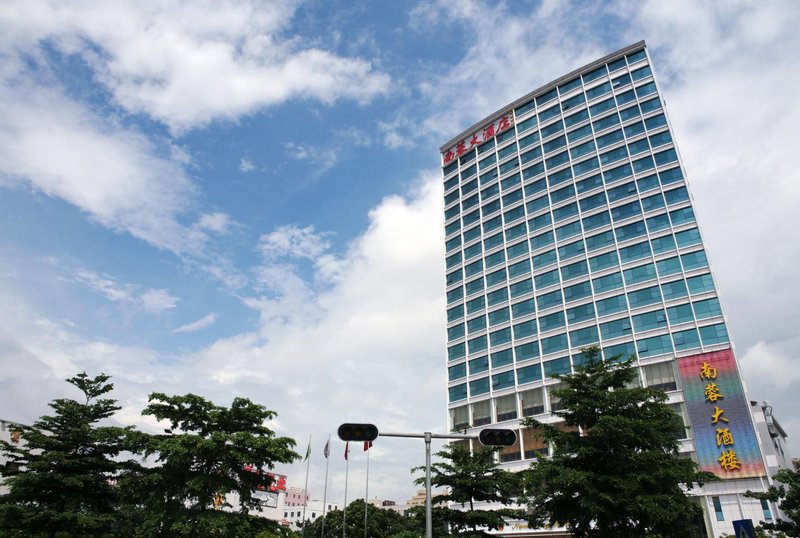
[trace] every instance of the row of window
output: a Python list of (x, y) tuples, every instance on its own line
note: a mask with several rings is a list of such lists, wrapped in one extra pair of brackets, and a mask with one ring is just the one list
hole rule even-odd
[[(526, 136), (494, 153), (461, 171), (460, 176), (455, 176), (445, 181), (445, 205), (449, 205), (460, 196), (465, 196), (477, 188), (478, 183), (485, 185), (501, 175), (521, 165), (536, 161), (569, 144), (568, 152), (574, 162), (593, 152), (598, 152), (627, 140), (629, 155), (636, 155), (644, 151), (670, 144), (672, 140), (668, 131), (660, 130), (667, 125), (666, 116), (662, 113), (620, 128), (587, 141), (582, 140), (593, 135), (592, 126), (598, 132), (609, 128), (640, 114), (637, 106), (629, 112), (623, 111), (614, 113), (541, 144), (538, 132)], [(565, 126), (564, 121), (560, 120), (549, 127), (548, 137), (564, 130)], [(616, 154), (610, 151), (601, 154), (600, 159), (603, 164), (616, 160)], [(519, 163), (514, 159), (496, 164), (497, 160), (516, 154), (519, 150)], [(557, 156), (546, 159), (544, 163), (560, 160), (564, 157)], [(535, 165), (527, 173), (529, 177), (540, 169)], [(647, 132), (654, 134), (636, 140), (631, 140)], [(647, 109), (661, 103), (657, 99), (651, 104), (647, 104)], [(452, 190), (458, 183), (461, 177), (461, 188)], [(586, 167), (582, 163), (575, 166)]]
[[(607, 357), (626, 356), (635, 354), (642, 358), (701, 348), (701, 346), (714, 346), (729, 343), (728, 335), (724, 322), (698, 328), (694, 328), (642, 339), (607, 347), (603, 352)], [(448, 392), (450, 402), (466, 399), (468, 395), (473, 397), (529, 383), (541, 381), (555, 374), (562, 374), (571, 372), (570, 357), (567, 356), (497, 373), (449, 387)], [(568, 350), (567, 334), (563, 334), (541, 340), (542, 354)], [(538, 357), (539, 348), (538, 341), (514, 347), (514, 354), (525, 360)], [(597, 342), (596, 337), (578, 337), (579, 346), (585, 346)], [(589, 327), (594, 330), (596, 336), (597, 327)]]
[[(481, 206), (483, 223), (446, 240), (446, 250), (450, 252), (462, 245), (462, 234), (464, 244), (482, 236), (487, 236), (507, 223), (515, 221), (527, 213), (530, 218), (528, 230), (521, 224), (505, 231), (505, 241), (510, 242), (523, 235), (555, 228), (558, 240), (580, 233), (582, 223), (584, 233), (611, 223), (656, 210), (688, 200), (688, 192), (684, 186), (662, 192), (658, 190), (659, 186), (670, 187), (684, 179), (679, 167), (658, 173), (654, 174), (609, 189), (585, 196), (575, 202), (563, 204), (579, 194), (574, 185), (569, 185), (549, 194), (539, 195), (540, 191), (545, 189), (544, 185), (530, 184), (511, 193), (515, 202), (523, 199), (523, 194), (530, 200), (523, 206), (518, 206), (492, 218), (500, 209), (500, 198)], [(588, 213), (636, 196), (640, 196), (625, 204), (619, 204), (604, 212), (583, 217), (580, 224), (570, 223), (556, 227), (556, 223), (569, 220), (581, 214)], [(486, 239), (486, 250), (501, 244), (504, 237), (497, 235)], [(447, 236), (459, 230), (460, 226), (448, 227)], [(597, 186), (601, 185), (598, 175), (588, 179), (597, 181)]]
[[(707, 258), (703, 249), (681, 255), (612, 273), (538, 295), (535, 300), (529, 299), (531, 312), (544, 310), (591, 296), (593, 291), (595, 295), (599, 295), (628, 286), (633, 286), (654, 280), (659, 276), (663, 278), (681, 273), (681, 265), (685, 271), (708, 267)], [(466, 309), (461, 305), (448, 309), (448, 321), (463, 318), (465, 310), (468, 316), (534, 291), (532, 281), (536, 281), (537, 289), (542, 289), (559, 283), (557, 270), (553, 277), (551, 272), (544, 273), (533, 279), (526, 279), (468, 300), (465, 304)], [(687, 291), (682, 279), (672, 282), (664, 283), (660, 286), (665, 300), (674, 299)], [(509, 307), (489, 312), (489, 327), (509, 320)], [(470, 333), (486, 328), (485, 318), (471, 318), (466, 325)], [(463, 336), (463, 323), (448, 328), (448, 340), (453, 340)], [(466, 291), (468, 296), (480, 290), (483, 284), (483, 277), (467, 284)], [(656, 288), (655, 287), (629, 292), (631, 308), (642, 306), (639, 300), (633, 300), (639, 292)], [(567, 310), (570, 322), (578, 322), (588, 318), (573, 313), (581, 306)], [(465, 289), (460, 287), (448, 292), (448, 299), (458, 300)], [(526, 310), (517, 303), (511, 307), (517, 318), (517, 313)], [(459, 297), (450, 296), (454, 291)], [(549, 280), (539, 280), (542, 276)]]
[[(483, 205), (478, 210), (479, 199), (477, 193), (463, 202), (461, 206), (457, 205), (445, 210), (445, 219), (448, 223), (461, 214), (461, 220), (464, 227), (485, 218), (501, 209), (500, 203), (502, 199), (504, 209), (522, 200), (545, 190), (546, 186), (543, 180), (540, 184), (532, 183), (526, 186), (524, 190), (520, 188), (504, 196)], [(623, 173), (628, 177), (634, 172), (638, 174), (672, 163), (677, 162), (677, 154), (673, 148), (653, 155), (648, 155), (641, 159), (633, 162), (632, 171), (630, 165), (624, 165)], [(577, 191), (570, 185), (551, 194), (551, 198), (543, 196), (544, 200), (540, 200), (544, 207), (562, 202), (577, 195)], [(522, 210), (518, 209), (516, 214), (512, 213), (511, 217), (518, 218), (524, 215)], [(519, 178), (515, 175), (512, 179), (519, 182)], [(626, 157), (628, 154), (620, 154), (620, 158)], [(621, 176), (613, 180), (617, 181), (624, 178)], [(506, 211), (503, 218), (508, 219)], [(593, 164), (597, 165), (596, 157)], [(626, 151), (623, 146), (620, 150)], [(470, 212), (474, 206), (475, 210)]]
[[(593, 252), (616, 245), (621, 245), (648, 234), (660, 233), (671, 226), (675, 227), (695, 222), (691, 208), (687, 207), (640, 220), (592, 236), (566, 243), (561, 242), (559, 247), (528, 257), (531, 249), (535, 251), (554, 244), (556, 238), (562, 241), (581, 233), (580, 222), (575, 222), (572, 234), (559, 237), (560, 229), (555, 235), (551, 232), (520, 241), (502, 250), (497, 250), (474, 262), (469, 261), (481, 253), (481, 242), (447, 257), (448, 268), (466, 261), (463, 271), (447, 274), (447, 285), (456, 284), (465, 278), (471, 278), (506, 262), (508, 267), (488, 273), (485, 278), (488, 287), (503, 281), (538, 272), (534, 279), (537, 290), (589, 274), (589, 270), (595, 273), (639, 259), (651, 253), (656, 255), (701, 244), (701, 240), (698, 229), (694, 227), (651, 238), (649, 248), (646, 242), (626, 246), (585, 258)], [(450, 289), (447, 294), (448, 304), (484, 289), (484, 277), (480, 276), (462, 286)], [(530, 291), (524, 283), (516, 283), (516, 292), (512, 288), (512, 297), (521, 295)], [(539, 271), (560, 262), (560, 267), (543, 273)], [(493, 239), (488, 237), (483, 244), (494, 248)], [(514, 261), (521, 256), (525, 256), (522, 260)]]
[[(615, 221), (636, 217), (642, 213), (642, 205), (637, 201), (588, 217), (552, 231), (538, 233), (499, 250), (495, 250), (474, 261), (469, 261), (484, 252), (480, 242), (446, 256), (446, 266), (449, 270), (464, 263), (463, 267), (447, 273), (447, 286), (455, 284), (508, 262), (512, 277), (530, 273), (531, 267), (528, 255), (532, 252), (533, 269), (538, 271), (554, 263), (561, 263), (618, 244), (623, 244), (637, 238), (662, 232), (680, 226), (694, 222), (694, 215), (691, 208), (681, 208), (636, 221), (566, 243), (564, 241), (581, 233), (585, 234)], [(618, 247), (618, 254), (614, 251), (590, 258), (594, 272), (607, 267), (640, 259), (652, 253), (658, 254), (701, 243), (698, 228), (690, 228), (656, 237), (651, 237), (650, 241)], [(664, 198), (670, 206), (688, 200), (688, 192), (682, 187)], [(492, 249), (503, 244), (503, 234), (498, 234), (484, 239), (483, 248)], [(549, 219), (535, 218), (528, 221), (528, 227), (532, 234), (540, 231), (540, 226)], [(523, 224), (506, 230), (506, 237), (526, 233)], [(538, 252), (549, 246), (555, 247), (543, 252)], [(526, 258), (511, 263), (522, 255)], [(570, 271), (565, 266), (562, 270)]]
[[(687, 296), (712, 291), (714, 286), (709, 273), (641, 289), (605, 298), (564, 310), (558, 311), (496, 330), (448, 347), (448, 360), (453, 361), (470, 354), (481, 352), (491, 346), (498, 346), (512, 342), (512, 333), (515, 341), (566, 326), (567, 321), (573, 324), (622, 312), (631, 309), (653, 305)], [(512, 313), (517, 318), (535, 312), (533, 298), (490, 312), (486, 317), (480, 316), (469, 320), (466, 325), (460, 324), (450, 327), (459, 334), (465, 325), (471, 335), (484, 331), (487, 318), (490, 327), (508, 322)], [(581, 347), (597, 341), (598, 331), (596, 325), (588, 328), (570, 331), (571, 348)], [(567, 333), (541, 339), (542, 354), (552, 353), (568, 348)], [(560, 290), (549, 298), (547, 294), (541, 297), (557, 302), (549, 306), (562, 305)], [(539, 343), (534, 342), (537, 357)], [(687, 315), (684, 310), (679, 316)]]
[[(546, 386), (525, 389), (519, 392), (482, 400), (450, 409), (450, 418), (451, 430), (461, 430), (471, 427), (479, 427), (491, 423), (495, 423), (557, 411), (561, 408), (560, 401), (553, 392), (561, 387), (559, 383)], [(667, 391), (677, 390), (677, 363), (673, 360), (642, 366), (638, 369), (639, 375), (631, 382), (630, 387), (644, 386)], [(545, 403), (549, 404), (546, 408)]]
[[(572, 203), (543, 213), (532, 202), (527, 205), (536, 215), (521, 223), (504, 228), (499, 216), (466, 231), (463, 235), (464, 243), (471, 242), (480, 237), (485, 237), (484, 241), (474, 243), (457, 252), (451, 252), (462, 245), (462, 235), (456, 236), (446, 241), (446, 264), (448, 269), (471, 259), (485, 251), (489, 251), (503, 244), (507, 245), (508, 260), (524, 252), (528, 249), (513, 243), (520, 238), (530, 236), (530, 245), (535, 250), (557, 241), (563, 241), (577, 235), (590, 233), (597, 229), (640, 215), (685, 202), (689, 199), (688, 190), (682, 186), (675, 189), (638, 199), (564, 224), (559, 224), (579, 215), (578, 208), (582, 206), (594, 210), (612, 196), (611, 191), (581, 200), (579, 205)], [(646, 221), (639, 221), (617, 228), (618, 241), (625, 241), (646, 228), (651, 233), (694, 222), (695, 218), (690, 206), (647, 217)], [(586, 238), (586, 245), (592, 250), (601, 249), (614, 234), (606, 232)], [(539, 269), (557, 260), (555, 255), (548, 252), (534, 257), (534, 268)], [(448, 286), (464, 278), (462, 269), (447, 273)], [(637, 192), (632, 183), (624, 186), (627, 191)], [(613, 194), (614, 199), (622, 194)], [(654, 180), (658, 186), (658, 180), (653, 176)]]
[[(463, 197), (460, 211), (466, 211), (478, 203), (477, 190), (481, 188), (481, 199), (484, 200), (497, 194), (498, 190), (495, 180), (498, 176), (514, 170), (520, 166), (524, 166), (523, 170), (503, 179), (499, 184), (504, 192), (518, 184), (521, 178), (527, 181), (545, 173), (545, 166), (550, 170), (568, 162), (570, 157), (574, 159), (590, 157), (582, 161), (548, 174), (547, 181), (551, 188), (572, 178), (599, 168), (601, 164), (606, 168), (625, 158), (634, 158), (646, 151), (653, 151), (672, 142), (669, 131), (661, 131), (635, 141), (615, 147), (606, 151), (602, 150), (623, 141), (626, 134), (629, 138), (645, 132), (660, 129), (667, 123), (663, 113), (645, 120), (577, 145), (541, 161), (542, 151), (538, 146), (521, 154), (519, 160), (515, 158), (500, 164), (499, 168), (493, 165), (488, 171), (475, 178), (468, 177), (459, 188), (445, 193), (445, 205), (448, 206)], [(639, 172), (649, 169), (649, 159), (637, 159), (633, 162), (635, 171)], [(671, 161), (671, 152), (659, 152), (656, 161), (660, 166)], [(550, 141), (560, 146), (553, 149), (558, 149), (566, 145), (566, 139), (562, 136)], [(606, 182), (618, 180), (619, 171), (606, 175)], [(457, 177), (446, 182), (445, 189), (453, 187), (456, 183)], [(452, 215), (455, 207), (448, 207), (445, 215)], [(516, 143), (507, 147), (516, 150)], [(526, 139), (522, 139), (519, 143), (521, 147)], [(616, 112), (611, 118), (619, 118)], [(492, 188), (486, 187), (491, 183), (495, 186)], [(534, 162), (531, 166), (526, 166), (530, 162)]]
[[(570, 348), (581, 348), (599, 342), (600, 334), (607, 340), (632, 334), (632, 324), (636, 325), (637, 333), (645, 332), (667, 326), (667, 319), (674, 323), (682, 323), (674, 320), (684, 315), (687, 319), (683, 323), (692, 319), (692, 313), (687, 304), (651, 312), (629, 318), (624, 318), (601, 324), (600, 331), (596, 325), (561, 333), (491, 353), (491, 367), (497, 368), (514, 362), (518, 362), (564, 351)], [(682, 351), (699, 346), (701, 336), (704, 345), (713, 345), (727, 342), (727, 334), (722, 324), (703, 326), (699, 333), (693, 329), (672, 333), (682, 335), (675, 340), (675, 350)], [(637, 340), (639, 356), (645, 357), (673, 351), (668, 337), (664, 335)], [(448, 360), (453, 361), (463, 358), (468, 350), (471, 355), (488, 350), (486, 335), (471, 340), (467, 343), (459, 343), (448, 348)], [(488, 340), (498, 347), (511, 343), (512, 328), (505, 328), (490, 334)], [(534, 322), (529, 322), (533, 328), (523, 328), (531, 332), (527, 336), (536, 335)], [(480, 360), (473, 365), (480, 372), (484, 361)], [(459, 373), (462, 365), (454, 365), (453, 376)], [(470, 374), (475, 373), (471, 363)], [(714, 305), (701, 305), (705, 308)]]
[[(594, 319), (598, 316), (595, 303), (587, 303), (571, 308), (558, 311), (496, 330), (486, 334), (487, 316), (481, 316), (448, 328), (448, 341), (456, 341), (465, 337), (465, 326), (471, 337), (468, 341), (448, 346), (448, 360), (452, 361), (487, 349), (487, 342), (493, 346), (500, 346), (511, 342), (512, 334), (514, 340), (519, 341), (536, 335)], [(688, 303), (617, 319), (599, 324), (599, 331), (604, 341), (631, 334), (634, 329), (638, 333), (666, 327), (668, 319), (670, 325), (677, 325), (698, 320), (703, 320), (722, 315), (718, 298), (707, 298)], [(488, 313), (489, 327), (509, 322), (509, 311), (507, 307)], [(576, 347), (581, 335), (591, 338), (596, 337), (597, 327), (569, 332), (570, 336), (574, 336), (572, 347)], [(507, 356), (504, 351), (492, 355), (492, 366), (497, 367), (511, 362), (510, 349)], [(648, 297), (655, 295), (651, 290), (658, 290), (658, 286), (641, 290)], [(627, 295), (630, 301), (639, 292), (632, 292)], [(616, 296), (614, 303), (619, 304), (617, 300), (620, 296)]]
[[(623, 287), (623, 282), (631, 286), (652, 280), (659, 276), (664, 277), (680, 274), (682, 266), (685, 272), (708, 266), (707, 258), (703, 250), (687, 253), (619, 271), (548, 291), (543, 291), (575, 278), (589, 275), (589, 263), (581, 261), (513, 283), (508, 287), (497, 288), (447, 309), (448, 323), (493, 306), (532, 293), (536, 283), (536, 290), (544, 292), (534, 297), (511, 305), (511, 310), (517, 318), (522, 312), (529, 313), (550, 308), (591, 296), (593, 292), (598, 295)], [(641, 243), (609, 252), (589, 259), (593, 272), (602, 271), (651, 256), (654, 250), (657, 254), (674, 250), (674, 246), (669, 249), (651, 249), (650, 242)], [(466, 286), (456, 288), (448, 292), (448, 300), (461, 301), (464, 293), (469, 296), (482, 290), (484, 280), (489, 287), (505, 281), (509, 272), (503, 269), (469, 282)], [(667, 300), (675, 298), (677, 291), (673, 291), (672, 287), (679, 287), (685, 290), (687, 286), (670, 283), (662, 283), (663, 294)], [(695, 292), (705, 291), (705, 283), (701, 284), (695, 276), (687, 279), (689, 289)], [(631, 300), (632, 307), (642, 306), (639, 302)], [(652, 240), (657, 246), (662, 238)], [(517, 269), (513, 269), (514, 276), (518, 276)], [(530, 307), (519, 306), (530, 302)], [(713, 281), (708, 284), (713, 288)]]
[[(573, 161), (577, 161), (592, 152), (599, 152), (626, 140), (630, 142), (629, 146), (630, 154), (634, 155), (648, 149), (662, 146), (673, 142), (667, 131), (652, 134), (648, 137), (632, 140), (647, 131), (651, 133), (667, 126), (665, 114), (659, 114), (596, 137), (588, 141), (582, 141), (588, 137), (599, 133), (623, 122), (639, 116), (641, 108), (636, 107), (613, 113), (540, 144), (540, 141), (564, 131), (567, 126), (562, 119), (542, 129), (541, 137), (538, 131), (523, 137), (491, 154), (461, 171), (460, 176), (455, 176), (445, 181), (446, 205), (455, 200), (456, 192), (460, 192), (462, 196), (470, 191), (472, 177), (480, 173), (478, 178), (483, 185), (519, 165), (514, 159), (502, 162), (507, 157), (518, 153), (521, 165), (535, 161), (569, 145), (568, 150)], [(648, 112), (661, 105), (657, 99), (641, 106)], [(460, 177), (462, 186), (460, 190), (449, 192), (458, 182)], [(601, 161), (605, 162), (610, 159), (601, 157)]]
[[(554, 230), (559, 241), (582, 231), (585, 233), (609, 224), (641, 214), (657, 210), (667, 205), (673, 205), (689, 199), (688, 192), (684, 186), (672, 189), (675, 184), (684, 179), (680, 168), (672, 168), (658, 173), (639, 178), (606, 190), (584, 196), (576, 202), (562, 204), (582, 193), (603, 185), (601, 177), (598, 173), (577, 185), (571, 184), (549, 194), (539, 194), (547, 188), (542, 179), (511, 193), (515, 202), (524, 198), (528, 199), (524, 210), (521, 205), (494, 217), (492, 215), (500, 210), (498, 199), (483, 205), (481, 209), (483, 222), (467, 229), (461, 234), (450, 237), (461, 228), (459, 220), (446, 226), (446, 249), (448, 253), (480, 237), (486, 237), (483, 248), (488, 250), (504, 242), (509, 243), (526, 234)], [(569, 220), (577, 216), (620, 202), (639, 194), (638, 198), (626, 204), (619, 204), (609, 210), (583, 217), (578, 224), (571, 222), (556, 226), (560, 222)], [(510, 223), (527, 213), (529, 217), (528, 227), (521, 223), (507, 229), (500, 236), (500, 231), (504, 223)], [(659, 187), (671, 188), (662, 192)], [(474, 244), (467, 247), (476, 251)]]
[[(578, 125), (590, 120), (589, 111), (583, 110), (525, 135), (524, 128), (532, 119), (517, 125), (518, 140), (498, 150), (463, 168), (459, 174), (444, 178), (448, 204), (454, 199), (451, 190), (460, 182), (468, 185), (471, 178), (480, 172), (480, 180), (483, 184), (520, 166), (535, 161), (570, 144), (569, 152), (575, 161), (594, 151), (598, 151), (628, 139), (634, 138), (648, 131), (652, 132), (665, 126), (667, 122), (663, 114), (653, 116), (600, 136), (589, 142), (578, 143), (583, 139), (602, 132), (612, 127), (662, 108), (660, 99), (656, 96), (651, 99), (608, 114), (614, 107), (612, 98), (601, 112), (606, 115), (584, 125)], [(653, 148), (672, 142), (668, 135), (653, 135), (648, 141)], [(549, 169), (568, 161), (564, 154), (544, 159)], [(631, 149), (631, 154), (639, 153), (649, 144), (640, 140)], [(497, 137), (507, 140), (513, 139), (515, 131), (508, 131)], [(604, 163), (616, 160), (614, 154), (603, 155), (601, 159)], [(516, 158), (496, 164), (511, 155)], [(566, 135), (554, 136), (567, 130)], [(575, 167), (586, 167), (579, 164)], [(519, 152), (519, 162), (516, 156)]]
[[(512, 241), (528, 232), (532, 234), (545, 228), (606, 206), (640, 194), (641, 196), (626, 204), (617, 205), (601, 215), (592, 214), (581, 219), (584, 233), (603, 226), (647, 212), (656, 210), (667, 205), (673, 205), (689, 199), (688, 192), (684, 186), (661, 192), (654, 191), (660, 186), (670, 186), (684, 179), (679, 167), (652, 174), (635, 181), (630, 181), (610, 189), (585, 196), (579, 200), (567, 203), (580, 192), (572, 184), (550, 194), (544, 193), (536, 196), (547, 187), (537, 182), (527, 185), (522, 189), (510, 193), (516, 199), (508, 205), (526, 198), (526, 202), (494, 216), (500, 209), (498, 198), (446, 225), (447, 249), (451, 251), (459, 246), (463, 240), (453, 235), (464, 226), (463, 242), (467, 243), (479, 237), (485, 237), (527, 216), (538, 220), (529, 220), (529, 229), (518, 225), (507, 232), (506, 241)], [(572, 229), (559, 230), (559, 235), (571, 234)], [(594, 181), (596, 186), (601, 185), (599, 177), (586, 178)], [(497, 237), (493, 246), (498, 245), (501, 238)], [(476, 227), (471, 225), (481, 222)]]

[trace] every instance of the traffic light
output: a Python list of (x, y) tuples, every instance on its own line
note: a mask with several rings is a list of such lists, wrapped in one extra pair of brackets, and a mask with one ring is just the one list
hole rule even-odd
[(338, 435), (342, 441), (362, 441), (367, 442), (374, 441), (378, 436), (378, 428), (372, 424), (345, 423), (338, 428)]
[(484, 429), (479, 434), (479, 439), (482, 444), (488, 446), (511, 446), (515, 444), (517, 437), (515, 430), (505, 429)]

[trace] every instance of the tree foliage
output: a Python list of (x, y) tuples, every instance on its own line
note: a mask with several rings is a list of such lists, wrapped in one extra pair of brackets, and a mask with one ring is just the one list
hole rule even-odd
[(666, 405), (667, 396), (660, 390), (633, 386), (637, 373), (629, 360), (620, 364), (617, 357), (605, 363), (600, 359), (598, 347), (584, 350), (585, 363), (572, 375), (554, 376), (561, 380), (562, 387), (554, 392), (561, 402), (562, 410), (557, 412), (566, 428), (561, 428), (529, 418), (523, 424), (537, 431), (541, 438), (555, 447), (552, 458), (542, 458), (525, 473), (529, 523), (539, 526), (546, 523), (559, 523), (568, 527), (578, 537), (598, 536), (637, 537), (648, 535), (689, 537), (698, 534), (694, 521), (702, 515), (700, 506), (687, 496), (681, 486), (691, 487), (715, 479), (712, 474), (699, 472), (693, 460), (678, 457), (678, 440), (683, 429), (681, 418)]
[[(356, 499), (347, 505), (345, 520), (343, 523), (343, 511), (338, 509), (327, 512), (325, 516), (317, 518), (306, 526), (305, 530), (301, 531), (300, 535), (312, 538), (321, 536), (322, 526), (324, 518), (325, 534), (329, 536), (343, 536), (342, 527), (344, 522), (346, 536), (355, 537), (364, 536), (364, 530), (365, 503), (363, 499)], [(400, 514), (392, 510), (383, 509), (367, 504), (367, 537), (372, 538), (388, 538), (411, 530), (407, 524), (407, 520)], [(424, 521), (423, 523), (423, 536), (424, 534)]]
[(781, 469), (774, 477), (776, 484), (770, 486), (767, 492), (747, 492), (747, 496), (772, 502), (777, 504), (779, 509), (787, 516), (788, 520), (782, 519), (777, 519), (773, 522), (763, 522), (759, 525), (759, 529), (782, 532), (789, 536), (795, 537), (800, 536), (800, 460), (795, 459), (793, 463), (793, 469)]
[[(113, 388), (106, 374), (91, 378), (84, 372), (66, 381), (83, 392), (83, 400), (59, 399), (52, 401), (53, 415), (40, 417), (31, 427), (20, 427), (22, 440), (18, 443), (3, 442), (0, 448), (13, 465), (1, 471), (9, 492), (0, 498), (0, 529), (2, 536), (39, 537), (95, 536), (146, 537), (165, 536), (268, 538), (293, 536), (292, 532), (273, 521), (249, 513), (261, 505), (253, 493), (270, 485), (272, 480), (267, 473), (277, 463), (290, 463), (300, 457), (293, 451), (294, 439), (279, 437), (265, 425), (276, 413), (243, 398), (235, 398), (230, 407), (221, 407), (197, 395), (169, 396), (159, 393), (152, 394), (144, 413), (171, 425), (163, 434), (153, 435), (126, 428), (97, 425), (120, 409), (114, 399), (104, 398)], [(226, 503), (227, 498), (235, 499), (236, 507)]]
[[(521, 494), (521, 480), (519, 475), (502, 469), (494, 460), (496, 450), (487, 448), (472, 452), (461, 445), (451, 443), (435, 455), (443, 460), (431, 465), (431, 485), (436, 488), (447, 488), (447, 493), (435, 496), (432, 500), (433, 504), (446, 503), (460, 505), (461, 509), (454, 507), (437, 507), (435, 511), (437, 517), (449, 524), (451, 531), (460, 536), (491, 536), (482, 529), (497, 530), (505, 524), (505, 519), (521, 519), (524, 515), (525, 511), (509, 508), (503, 508), (488, 510), (475, 510), (475, 502), (497, 503), (501, 505), (513, 504), (517, 495)], [(424, 484), (426, 480), (422, 477), (416, 480), (416, 484)], [(424, 471), (424, 467), (418, 467), (413, 471)]]
[(92, 378), (82, 372), (66, 381), (80, 390), (83, 396), (81, 401), (63, 398), (50, 403), (53, 414), (40, 417), (31, 427), (20, 426), (20, 444), (2, 442), (2, 448), (13, 465), (3, 471), (9, 492), (0, 498), (0, 529), (9, 534), (16, 533), (21, 536), (102, 536), (116, 534), (122, 530), (115, 511), (119, 498), (119, 490), (113, 484), (120, 473), (138, 468), (137, 462), (118, 460), (121, 454), (131, 448), (130, 439), (133, 429), (97, 425), (120, 409), (115, 400), (102, 397), (114, 388), (105, 373)]
[[(139, 536), (252, 536), (259, 532), (276, 531), (276, 524), (268, 519), (247, 515), (261, 505), (253, 495), (256, 490), (268, 487), (273, 480), (266, 473), (277, 463), (290, 463), (300, 457), (293, 449), (295, 440), (278, 436), (263, 423), (275, 416), (274, 412), (245, 398), (235, 398), (229, 408), (218, 406), (198, 395), (170, 396), (155, 392), (142, 413), (170, 423), (170, 428), (163, 434), (141, 436), (139, 445), (144, 455), (154, 460), (155, 465), (127, 478), (122, 484), (131, 502), (127, 511), (136, 522), (135, 531)], [(235, 494), (239, 505), (236, 509), (226, 502), (218, 503), (230, 494)]]

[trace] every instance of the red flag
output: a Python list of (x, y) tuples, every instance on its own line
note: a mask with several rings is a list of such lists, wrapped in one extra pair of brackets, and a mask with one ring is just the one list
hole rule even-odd
[(345, 460), (348, 460), (349, 450), (349, 440), (346, 444), (344, 455)]
[(373, 446), (373, 442), (371, 441), (365, 441), (363, 450), (366, 451)]

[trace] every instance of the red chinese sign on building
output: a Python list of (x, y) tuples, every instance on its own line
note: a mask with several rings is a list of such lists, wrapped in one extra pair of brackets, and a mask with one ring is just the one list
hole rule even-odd
[(513, 116), (510, 114), (506, 114), (494, 122), (475, 132), (472, 135), (465, 138), (443, 153), (443, 164), (446, 165), (453, 161), (456, 157), (459, 157), (476, 146), (478, 146), (491, 139), (502, 132), (510, 128), (513, 124)]
[[(287, 478), (285, 475), (281, 475), (268, 472), (265, 474), (272, 479), (272, 483), (268, 486), (267, 490), (271, 492), (286, 491), (286, 484)], [(254, 472), (261, 474), (261, 471), (257, 471), (252, 465), (245, 465), (244, 468), (245, 471)], [(264, 489), (263, 487), (259, 486), (259, 489)]]

